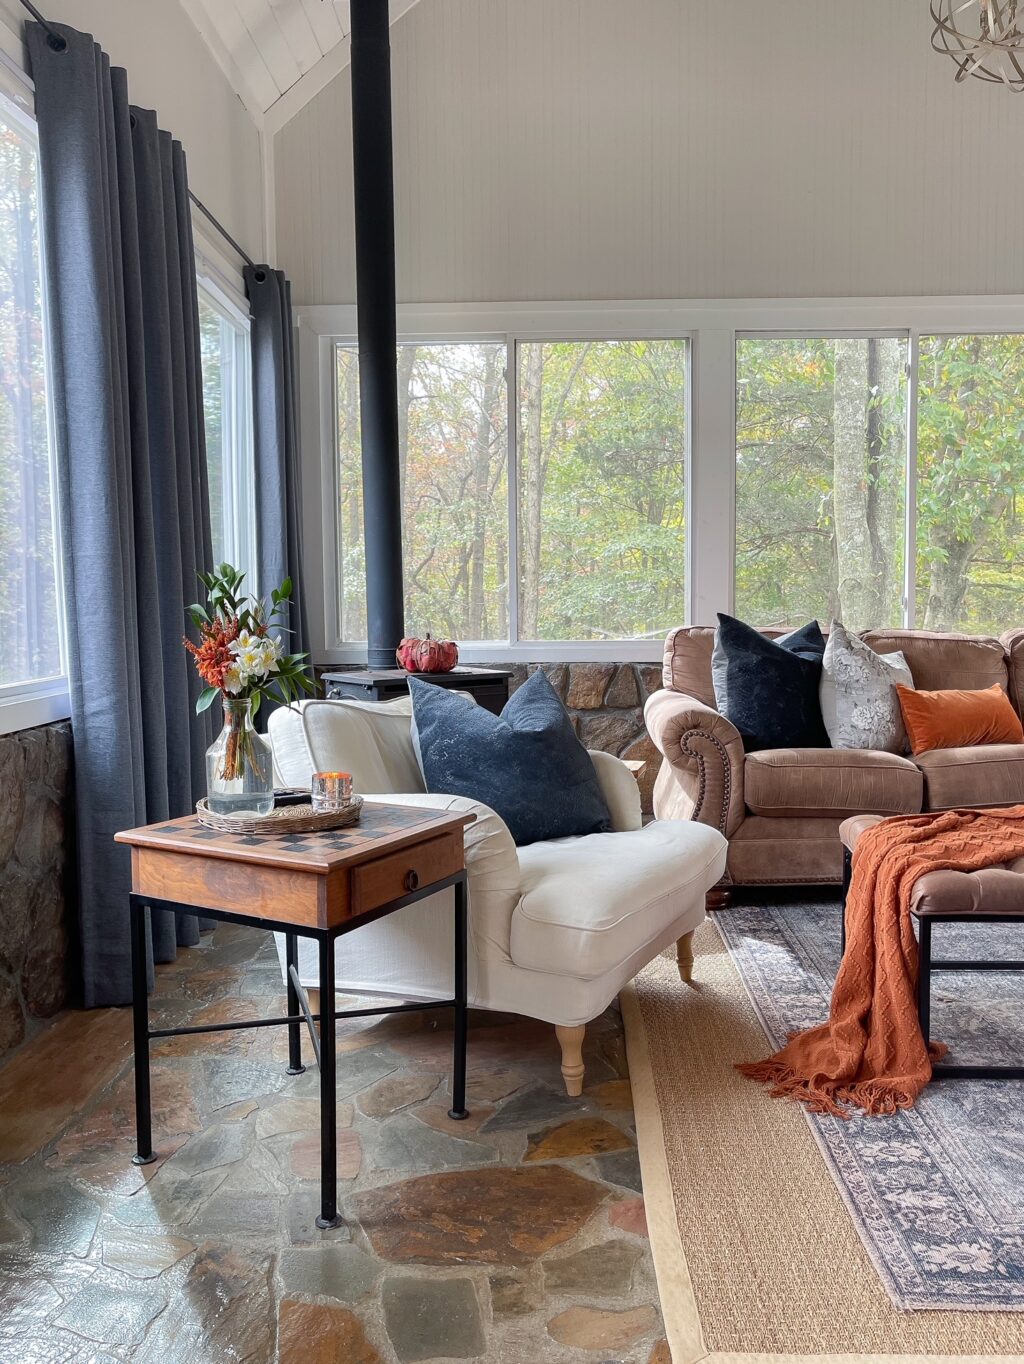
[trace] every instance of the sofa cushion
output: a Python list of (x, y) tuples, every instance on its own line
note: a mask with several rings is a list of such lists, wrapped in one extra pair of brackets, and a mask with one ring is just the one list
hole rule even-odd
[(770, 750), (746, 755), (744, 773), (744, 797), (746, 806), (756, 814), (766, 816), (843, 816), (861, 812), (916, 813), (922, 809), (923, 781), (920, 770), (910, 760), (894, 754), (874, 750), (802, 749), (792, 748)]
[(976, 747), (937, 749), (917, 755), (914, 760), (924, 775), (925, 789), (925, 809), (935, 810), (967, 806), (998, 806), (1024, 803), (1024, 744), (993, 744)]
[(727, 867), (729, 880), (738, 885), (793, 884), (821, 884), (840, 882), (842, 874), (842, 860), (838, 834), (841, 821), (837, 815), (826, 817), (765, 817), (749, 814), (730, 839)]
[(979, 690), (997, 683), (1006, 691), (1008, 684), (1008, 666), (1004, 648), (998, 640), (987, 636), (890, 629), (873, 629), (861, 633), (861, 638), (878, 653), (901, 651), (912, 672), (915, 688), (929, 690), (957, 689)]
[(570, 718), (544, 672), (538, 668), (512, 696), (498, 716), (479, 707), (469, 707), (443, 689), (410, 676), (409, 685), (414, 717), (414, 742), (419, 753), (425, 785), (430, 792), (465, 796), (491, 807), (502, 817), (519, 847), (542, 840), (608, 831), (612, 820), (592, 761), (577, 737)]
[(784, 747), (829, 747), (829, 742), (822, 718), (818, 693), (825, 642), (816, 621), (775, 641), (767, 639), (761, 632), (721, 612), (712, 661), (712, 671), (717, 709), (737, 728), (747, 752)]
[(1006, 693), (997, 683), (988, 688), (977, 691), (954, 690), (918, 691), (897, 686), (897, 692), (913, 754), (917, 756), (934, 749), (1003, 744), (1024, 744), (1024, 733), (1021, 722)]
[(696, 822), (656, 821), (639, 830), (535, 843), (518, 850), (522, 895), (511, 921), (511, 957), (518, 966), (542, 972), (569, 973), (583, 979), (593, 979), (627, 960), (638, 948), (659, 938), (677, 920), (692, 913), (724, 871), (728, 844), (718, 831)]
[(824, 654), (819, 694), (823, 720), (833, 748), (871, 749), (903, 754), (907, 746), (907, 737), (895, 684), (913, 688), (913, 677), (902, 653), (879, 654), (835, 619), (831, 625)]

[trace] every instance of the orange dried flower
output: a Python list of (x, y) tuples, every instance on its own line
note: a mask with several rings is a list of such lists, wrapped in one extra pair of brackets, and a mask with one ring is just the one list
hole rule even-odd
[(185, 636), (184, 641), (186, 649), (195, 657), (197, 670), (206, 685), (223, 690), (226, 672), (235, 660), (228, 647), (239, 636), (239, 625), (236, 618), (225, 622), (217, 618), (213, 624), (200, 626), (200, 644), (196, 645)]

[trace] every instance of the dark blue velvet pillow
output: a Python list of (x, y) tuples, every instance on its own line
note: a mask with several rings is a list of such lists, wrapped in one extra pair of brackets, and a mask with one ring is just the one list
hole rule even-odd
[(711, 668), (717, 708), (739, 730), (746, 752), (780, 748), (826, 748), (831, 746), (820, 709), (819, 690), (825, 642), (816, 620), (774, 642), (736, 618), (720, 613)]
[(498, 716), (446, 690), (410, 676), (409, 682), (416, 740), (427, 792), (468, 796), (494, 809), (506, 823), (517, 846), (544, 840), (607, 831), (612, 823), (591, 758), (576, 736), (570, 718), (545, 674), (538, 668), (514, 694)]

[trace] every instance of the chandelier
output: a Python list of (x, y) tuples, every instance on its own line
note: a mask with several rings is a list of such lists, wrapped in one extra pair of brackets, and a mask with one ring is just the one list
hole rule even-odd
[[(1015, 92), (1024, 92), (1024, 34), (1018, 21), (1018, 0), (930, 0), (930, 10), (935, 26), (932, 36), (932, 46), (936, 51), (950, 55), (957, 67), (956, 81), (961, 82), (969, 76), (1004, 85)], [(1024, 13), (1024, 0), (1020, 7)]]

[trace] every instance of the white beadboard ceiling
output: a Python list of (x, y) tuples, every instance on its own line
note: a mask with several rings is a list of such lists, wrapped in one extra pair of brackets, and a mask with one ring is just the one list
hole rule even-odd
[[(350, 26), (350, 0), (180, 0), (247, 109), (260, 124), (267, 122), (272, 130), (282, 126), (347, 64)], [(389, 0), (392, 24), (418, 0)]]

